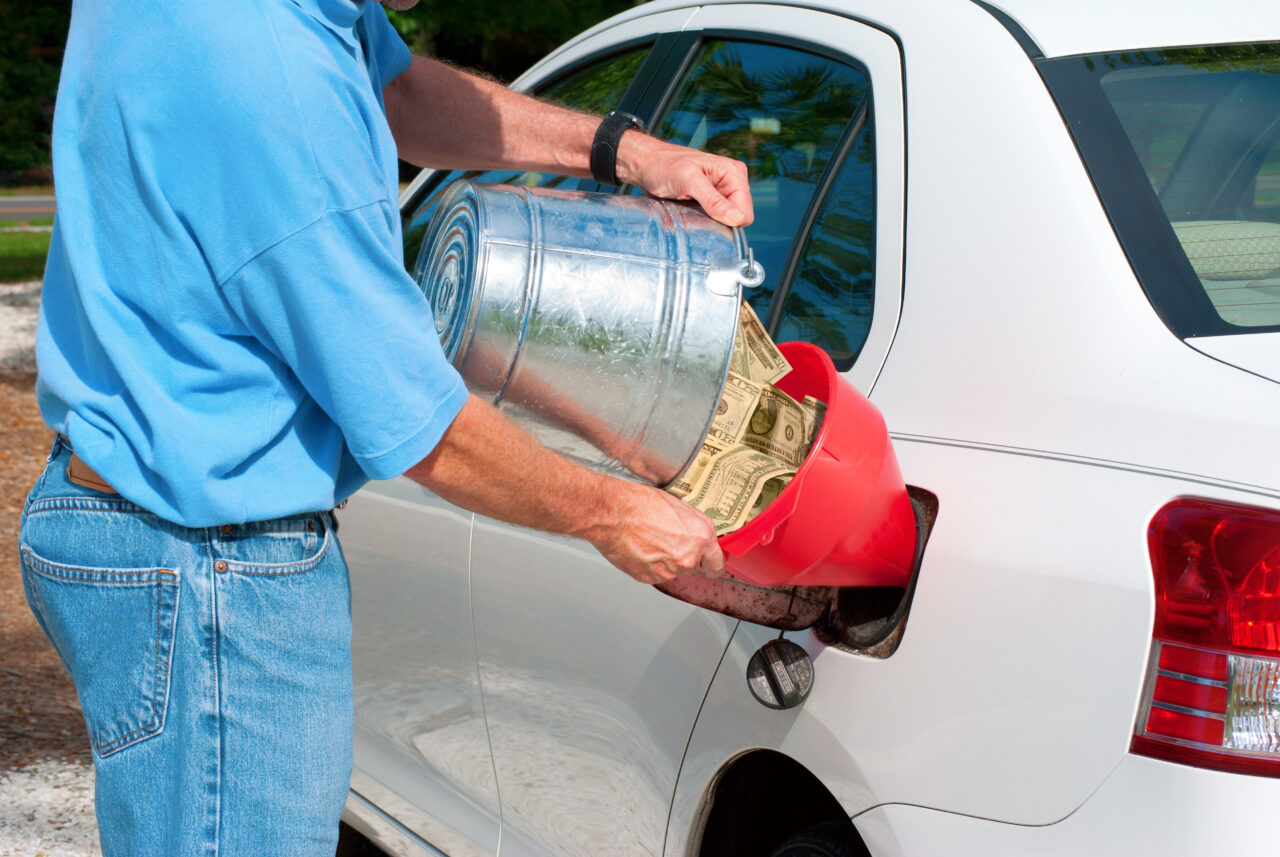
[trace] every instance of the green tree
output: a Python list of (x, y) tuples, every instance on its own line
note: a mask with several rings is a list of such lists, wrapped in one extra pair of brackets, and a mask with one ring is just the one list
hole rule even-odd
[(414, 9), (403, 12), (388, 11), (388, 16), (415, 53), (441, 58), (467, 67), (481, 70), (503, 81), (510, 81), (547, 53), (582, 30), (614, 14), (639, 4), (636, 0), (475, 0), (466, 4), (445, 0), (422, 0)]
[(0, 0), (0, 20), (5, 21), (4, 36), (0, 41), (0, 185), (44, 183), (50, 180), (49, 157), (53, 110), (62, 55), (70, 14), (70, 0), (35, 3)]

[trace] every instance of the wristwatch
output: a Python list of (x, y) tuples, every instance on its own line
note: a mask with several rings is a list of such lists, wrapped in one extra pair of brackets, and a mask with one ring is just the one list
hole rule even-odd
[(634, 129), (645, 132), (645, 126), (642, 120), (631, 114), (616, 110), (607, 114), (597, 129), (591, 148), (589, 164), (593, 178), (600, 184), (617, 186), (621, 184), (616, 172), (618, 147), (621, 137), (627, 130)]

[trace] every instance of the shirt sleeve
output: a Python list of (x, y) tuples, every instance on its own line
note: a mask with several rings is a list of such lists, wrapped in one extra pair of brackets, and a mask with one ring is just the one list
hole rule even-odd
[(383, 479), (398, 475), (429, 454), (464, 405), (468, 394), (462, 379), (443, 354), (428, 303), (415, 282), (404, 272), (394, 240), (394, 212), (388, 202), (379, 202), (351, 210), (333, 210), (254, 257), (222, 282), (222, 291), (232, 310), (253, 335), (291, 368), (307, 392), (339, 428), (353, 456), (370, 478)]
[(376, 90), (380, 92), (395, 78), (407, 70), (413, 54), (388, 19), (381, 3), (366, 3), (363, 15), (363, 23), (366, 58), (370, 76)]

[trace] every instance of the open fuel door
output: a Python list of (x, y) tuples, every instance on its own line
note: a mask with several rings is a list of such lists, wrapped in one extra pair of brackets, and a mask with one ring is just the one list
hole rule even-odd
[(685, 575), (656, 587), (672, 597), (709, 610), (746, 621), (786, 631), (810, 629), (827, 644), (847, 646), (877, 657), (886, 657), (895, 650), (904, 628), (923, 554), (938, 511), (938, 500), (931, 492), (909, 486), (908, 491), (917, 526), (915, 553), (911, 573), (902, 586), (857, 586), (754, 585), (730, 576), (714, 579), (699, 575)]

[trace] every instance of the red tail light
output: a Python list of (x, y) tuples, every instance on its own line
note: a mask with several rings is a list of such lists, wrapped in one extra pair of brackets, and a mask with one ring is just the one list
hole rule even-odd
[(1203, 767), (1280, 777), (1280, 511), (1203, 500), (1181, 499), (1164, 506), (1149, 524), (1148, 541), (1155, 577), (1156, 609), (1153, 652), (1142, 708), (1132, 744), (1134, 752)]

